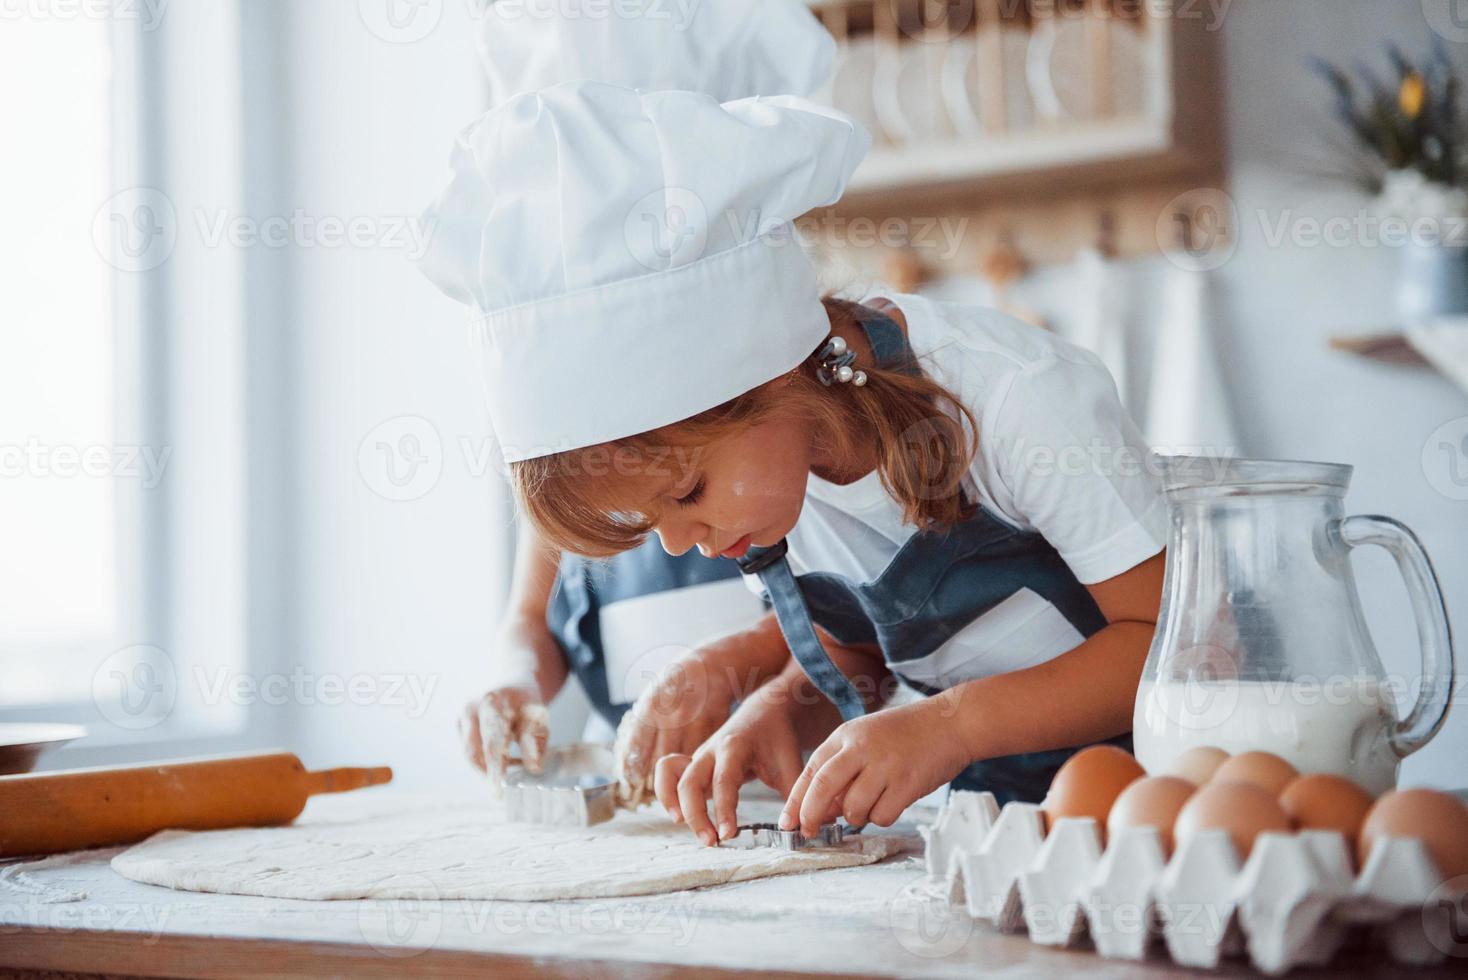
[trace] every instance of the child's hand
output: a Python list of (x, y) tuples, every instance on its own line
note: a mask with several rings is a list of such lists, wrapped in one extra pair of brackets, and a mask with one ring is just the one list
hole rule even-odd
[[(675, 822), (685, 822), (704, 843), (712, 846), (736, 833), (739, 788), (753, 777), (781, 793), (787, 793), (800, 771), (800, 750), (794, 712), (801, 710), (776, 679), (747, 699), (727, 722), (693, 755), (668, 755), (659, 760), (656, 772), (656, 795)], [(709, 820), (708, 801), (712, 795), (715, 820)]]
[(670, 664), (656, 682), (646, 687), (618, 725), (615, 749), (620, 798), (625, 805), (639, 806), (653, 799), (653, 770), (661, 758), (671, 755), (685, 755), (696, 751), (728, 718), (735, 695), (731, 682), (717, 659), (700, 650), (694, 650)]
[(956, 733), (953, 719), (944, 714), (950, 709), (946, 700), (931, 699), (880, 711), (842, 724), (817, 748), (789, 794), (778, 823), (784, 830), (799, 827), (803, 834), (814, 835), (821, 825), (843, 815), (848, 824), (859, 827), (869, 823), (890, 827), (907, 807), (958, 775), (971, 761), (968, 750)]
[(654, 768), (663, 756), (692, 754), (729, 719), (732, 702), (749, 698), (765, 681), (781, 672), (791, 661), (774, 613), (768, 613), (752, 626), (711, 641), (675, 660), (657, 682), (645, 689), (620, 723), (617, 738), (617, 763), (620, 798), (625, 805), (639, 805), (652, 800)]
[(528, 685), (514, 685), (494, 689), (465, 706), (460, 716), (459, 729), (464, 749), (473, 764), (487, 774), (496, 789), (502, 788), (506, 769), (510, 763), (510, 749), (517, 744), (525, 767), (534, 773), (541, 769), (549, 735), (549, 715), (538, 690)]

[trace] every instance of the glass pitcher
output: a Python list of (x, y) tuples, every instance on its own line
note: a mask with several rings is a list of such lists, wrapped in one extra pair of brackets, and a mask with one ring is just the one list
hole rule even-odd
[[(1353, 470), (1349, 465), (1230, 458), (1161, 456), (1171, 522), (1162, 607), (1136, 700), (1133, 734), (1138, 761), (1152, 774), (1164, 772), (1176, 754), (1206, 744), (1232, 753), (1262, 749), (1287, 759), (1302, 772), (1329, 772), (1351, 778), (1375, 794), (1394, 787), (1399, 761), (1428, 742), (1443, 725), (1455, 677), (1451, 635), (1440, 588), (1425, 550), (1406, 526), (1381, 516), (1343, 516), (1343, 498)], [(1407, 584), (1421, 646), (1421, 679), (1390, 683), (1368, 633), (1349, 558), (1352, 549), (1363, 544), (1381, 545), (1393, 556)]]

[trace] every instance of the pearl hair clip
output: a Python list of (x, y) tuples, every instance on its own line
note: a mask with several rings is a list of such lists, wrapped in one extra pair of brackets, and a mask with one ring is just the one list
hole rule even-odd
[(831, 336), (816, 357), (818, 364), (816, 375), (822, 384), (828, 386), (838, 383), (850, 383), (857, 387), (865, 385), (868, 379), (864, 371), (855, 369), (851, 366), (856, 360), (856, 353), (849, 349), (848, 343), (841, 336)]

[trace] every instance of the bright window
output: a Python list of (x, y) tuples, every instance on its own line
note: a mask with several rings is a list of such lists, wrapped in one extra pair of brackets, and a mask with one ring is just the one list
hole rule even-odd
[(117, 481), (146, 477), (140, 462), (115, 443), (116, 379), (111, 268), (98, 249), (109, 229), (93, 226), (111, 185), (109, 22), (99, 17), (18, 16), (0, 22), (0, 128), (6, 148), (0, 152), (0, 269), (4, 269), (0, 298), (0, 707), (78, 701), (91, 697), (91, 670), (66, 670), (67, 658), (89, 663), (116, 638), (120, 604), (117, 503)]

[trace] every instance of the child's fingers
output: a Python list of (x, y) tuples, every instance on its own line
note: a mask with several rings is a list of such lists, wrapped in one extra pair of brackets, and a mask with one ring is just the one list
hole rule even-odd
[(625, 795), (632, 798), (638, 797), (662, 754), (653, 751), (653, 741), (658, 729), (643, 722), (635, 708), (625, 714), (618, 728), (615, 746), (617, 773)]
[(691, 757), (687, 755), (675, 754), (665, 756), (658, 760), (655, 768), (654, 787), (657, 798), (676, 824), (683, 821), (678, 792), (678, 784), (681, 777), (691, 763)]
[(835, 811), (835, 802), (864, 768), (864, 760), (860, 754), (849, 749), (843, 749), (816, 771), (812, 777), (799, 809), (799, 824), (804, 835), (813, 836), (818, 832), (821, 825), (829, 820)]
[(839, 744), (831, 738), (827, 738), (813, 753), (788, 793), (785, 804), (778, 819), (778, 824), (783, 830), (796, 829), (799, 814), (806, 794), (816, 773), (839, 749)]
[(747, 761), (748, 753), (743, 748), (731, 747), (726, 744), (715, 753), (715, 771), (713, 779), (713, 791), (714, 811), (720, 839), (729, 839), (735, 835), (737, 828), (737, 808), (739, 792), (745, 780), (748, 767)]
[(869, 816), (869, 822), (881, 827), (889, 827), (898, 821), (905, 810), (915, 802), (917, 798), (899, 788), (894, 784), (888, 784), (872, 807)]
[(523, 706), (516, 714), (513, 732), (515, 740), (520, 747), (524, 766), (529, 772), (538, 773), (543, 770), (544, 757), (550, 734), (548, 710), (543, 704), (531, 703)]
[(486, 770), (478, 722), (478, 702), (468, 702), (462, 710), (458, 722), (459, 735), (465, 752), (472, 764), (481, 771)]
[(487, 698), (480, 701), (478, 707), (478, 721), (482, 753), (485, 764), (485, 770), (492, 784), (497, 787), (502, 786), (508, 762), (508, 754), (510, 727), (507, 720), (494, 702)]
[(869, 768), (860, 773), (847, 788), (844, 794), (844, 799), (838, 801), (841, 813), (847, 823), (854, 827), (860, 827), (869, 822), (872, 809), (882, 795), (886, 785), (885, 779), (873, 769)]
[(714, 766), (713, 754), (706, 753), (695, 757), (680, 779), (678, 785), (678, 798), (683, 817), (690, 829), (707, 845), (712, 846), (718, 844), (718, 836), (708, 814), (708, 803)]
[(683, 745), (670, 738), (666, 732), (658, 729), (649, 744), (647, 751), (651, 760), (649, 764), (654, 764), (665, 755), (676, 754), (691, 754), (698, 747), (694, 745)]

